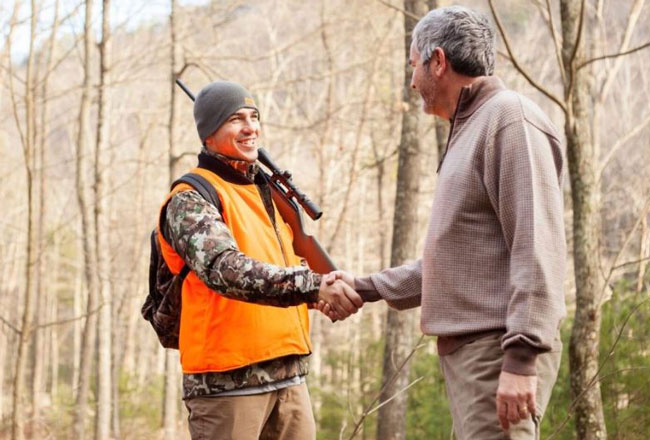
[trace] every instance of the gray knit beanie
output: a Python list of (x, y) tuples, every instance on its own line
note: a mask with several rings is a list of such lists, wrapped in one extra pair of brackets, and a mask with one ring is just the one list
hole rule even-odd
[(218, 81), (209, 84), (200, 91), (195, 100), (194, 107), (194, 116), (197, 129), (200, 138), (202, 142), (211, 135), (233, 114), (242, 108), (252, 108), (259, 111), (251, 94), (243, 87), (237, 83), (225, 81)]

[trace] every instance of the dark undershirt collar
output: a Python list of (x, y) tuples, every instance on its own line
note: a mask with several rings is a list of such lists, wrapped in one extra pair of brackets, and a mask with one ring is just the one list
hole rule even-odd
[(223, 179), (230, 183), (241, 185), (261, 184), (265, 184), (266, 180), (260, 171), (259, 167), (256, 163), (252, 164), (245, 163), (249, 166), (249, 172), (245, 174), (239, 170), (240, 165), (236, 168), (230, 163), (235, 162), (241, 163), (245, 161), (235, 161), (229, 160), (223, 156), (213, 153), (209, 153), (204, 150), (198, 156), (198, 167), (213, 172)]

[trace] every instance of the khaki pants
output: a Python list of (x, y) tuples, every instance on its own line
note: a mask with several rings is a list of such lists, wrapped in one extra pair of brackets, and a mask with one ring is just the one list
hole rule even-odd
[(459, 440), (500, 440), (504, 439), (521, 440), (532, 440), (540, 438), (539, 425), (549, 400), (559, 370), (562, 345), (558, 334), (554, 349), (550, 352), (539, 355), (536, 362), (537, 374), (536, 406), (537, 410), (536, 421), (529, 418), (511, 426), (508, 433), (500, 428), (496, 412), (496, 392), (503, 359), (503, 352), (500, 347), (501, 334), (487, 336), (466, 345), (451, 354), (439, 357), (446, 384), (453, 420), (455, 437)]
[(315, 424), (307, 387), (305, 383), (276, 391), (248, 396), (212, 397), (203, 397), (188, 399), (185, 404), (189, 412), (188, 421), (192, 440), (315, 440)]

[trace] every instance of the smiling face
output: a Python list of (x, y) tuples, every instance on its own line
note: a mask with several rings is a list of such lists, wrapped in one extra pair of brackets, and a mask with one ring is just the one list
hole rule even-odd
[(260, 125), (258, 111), (251, 108), (241, 108), (233, 114), (210, 136), (205, 141), (206, 148), (211, 151), (221, 154), (230, 158), (244, 160), (248, 162), (254, 162), (258, 156), (258, 146), (257, 142), (260, 134)]

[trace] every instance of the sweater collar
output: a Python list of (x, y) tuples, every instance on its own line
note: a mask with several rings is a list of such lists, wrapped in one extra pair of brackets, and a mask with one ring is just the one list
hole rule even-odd
[(480, 78), (470, 85), (462, 88), (459, 96), (455, 119), (461, 119), (466, 118), (472, 115), (479, 107), (496, 94), (506, 89), (502, 81), (497, 76), (486, 76)]

